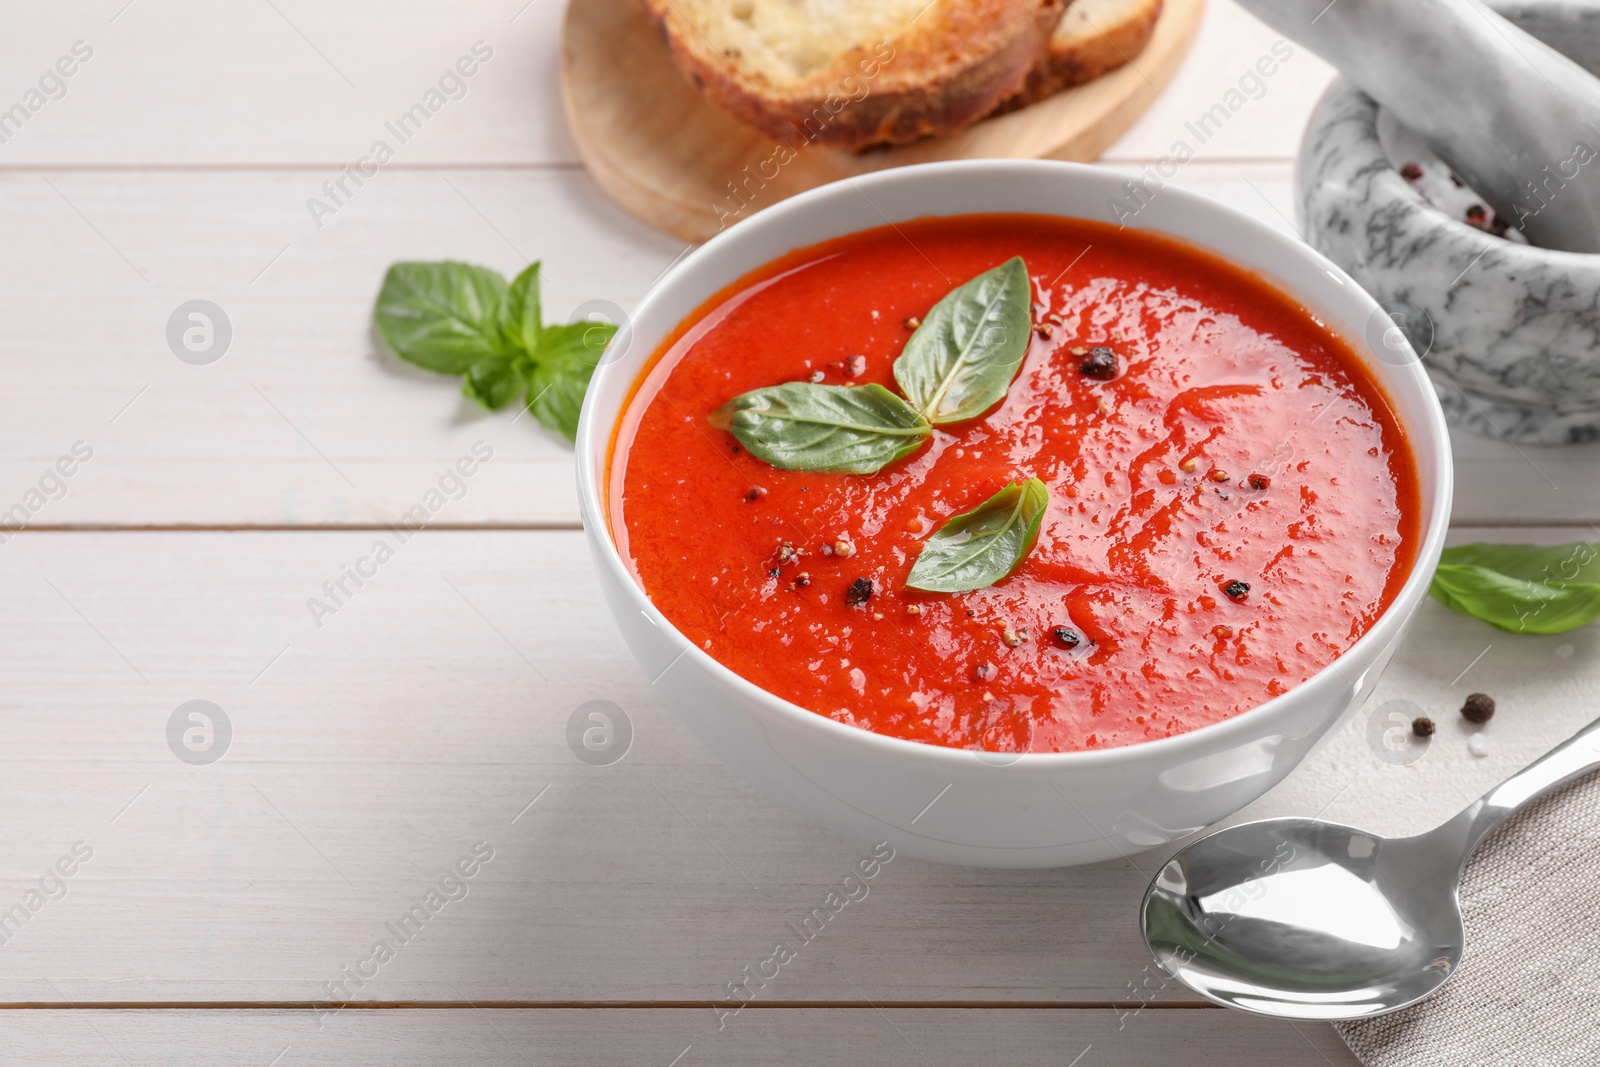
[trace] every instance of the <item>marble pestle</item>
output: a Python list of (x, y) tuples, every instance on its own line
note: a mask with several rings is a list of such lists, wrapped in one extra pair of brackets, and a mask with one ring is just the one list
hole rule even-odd
[(1600, 79), (1474, 0), (1241, 0), (1241, 5), (1280, 32), (1322, 56), (1405, 125), (1421, 135), (1502, 218), (1523, 231), (1531, 243), (1547, 249), (1600, 253)]

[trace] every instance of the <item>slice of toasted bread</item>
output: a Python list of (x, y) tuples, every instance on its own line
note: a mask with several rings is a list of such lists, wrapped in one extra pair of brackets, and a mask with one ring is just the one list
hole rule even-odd
[(1029, 75), (1024, 89), (1000, 108), (1007, 111), (1041, 100), (1063, 89), (1086, 83), (1132, 61), (1149, 42), (1161, 13), (1163, 0), (1073, 0), (1056, 28), (1038, 65)]
[(1061, 17), (1065, 0), (644, 0), (678, 66), (711, 102), (769, 135), (790, 144), (813, 143), (859, 150), (876, 145), (901, 144), (965, 128), (1022, 88)]

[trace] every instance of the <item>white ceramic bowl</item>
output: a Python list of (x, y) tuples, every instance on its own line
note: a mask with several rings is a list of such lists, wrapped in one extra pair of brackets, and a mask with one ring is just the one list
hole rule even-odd
[(664, 337), (713, 293), (785, 252), (837, 236), (922, 216), (1009, 211), (1112, 221), (1112, 200), (1126, 200), (1125, 177), (1109, 170), (1056, 162), (976, 161), (901, 168), (816, 189), (773, 206), (717, 236), (669, 271), (646, 296), (596, 372), (584, 404), (577, 442), (579, 489), (585, 525), (608, 606), (646, 675), (707, 747), (761, 788), (828, 826), (864, 838), (889, 840), (903, 854), (935, 861), (998, 867), (1046, 867), (1092, 862), (1165, 844), (1237, 811), (1283, 779), (1335, 725), (1370, 693), (1423, 596), (1443, 544), (1450, 506), (1452, 476), (1448, 440), (1438, 402), (1419, 362), (1374, 357), (1362, 340), (1383, 311), (1348, 276), (1309, 247), (1231, 208), (1170, 187), (1161, 189), (1127, 225), (1176, 236), (1213, 251), (1276, 282), (1354, 344), (1388, 392), (1412, 444), (1419, 469), (1422, 542), (1413, 572), (1384, 616), (1334, 664), (1285, 694), (1236, 717), (1175, 737), (1113, 749), (1057, 754), (983, 754), (896, 739), (841, 724), (765, 692), (690, 644), (654, 606), (621, 559), (608, 530), (606, 464), (612, 435), (630, 388)]

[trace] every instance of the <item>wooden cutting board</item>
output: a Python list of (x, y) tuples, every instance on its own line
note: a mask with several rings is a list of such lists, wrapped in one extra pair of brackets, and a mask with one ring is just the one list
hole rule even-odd
[(1094, 159), (1141, 115), (1169, 80), (1193, 41), (1205, 0), (1168, 0), (1149, 44), (1129, 65), (1026, 108), (981, 122), (959, 134), (906, 147), (855, 153), (814, 146), (802, 148), (783, 166), (774, 165), (777, 143), (705, 102), (679, 73), (639, 0), (570, 0), (564, 25), (562, 87), (568, 120), (580, 153), (595, 182), (627, 210), (654, 227), (690, 241), (703, 241), (729, 224), (789, 196), (832, 181), (895, 166), (942, 160), (986, 158), (1043, 158), (1085, 161)]

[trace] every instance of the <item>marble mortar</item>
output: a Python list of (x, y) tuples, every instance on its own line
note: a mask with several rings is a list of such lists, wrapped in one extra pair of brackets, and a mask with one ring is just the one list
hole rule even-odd
[[(1600, 440), (1600, 255), (1549, 251), (1491, 235), (1434, 207), (1400, 172), (1390, 152), (1407, 138), (1370, 98), (1341, 78), (1332, 85), (1314, 112), (1301, 147), (1296, 172), (1297, 206), (1306, 240), (1367, 288), (1389, 316), (1375, 315), (1364, 339), (1381, 360), (1404, 361), (1420, 355), (1453, 426), (1522, 443), (1561, 444)], [(1542, 3), (1494, 4), (1507, 18), (1596, 74), (1600, 74), (1600, 5), (1591, 0), (1548, 0)], [(1559, 166), (1600, 166), (1600, 129), (1579, 132), (1588, 150), (1569, 160), (1549, 160), (1550, 171), (1528, 176), (1546, 183), (1547, 195), (1560, 196)]]

